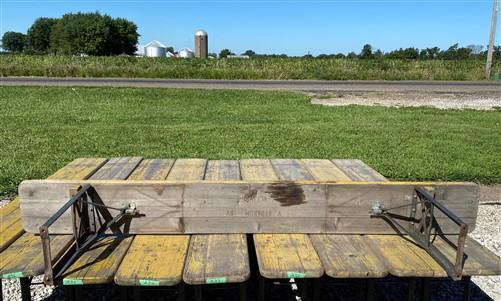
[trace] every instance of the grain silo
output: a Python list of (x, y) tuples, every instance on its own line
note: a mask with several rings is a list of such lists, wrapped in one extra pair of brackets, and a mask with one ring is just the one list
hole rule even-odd
[(179, 51), (177, 56), (180, 58), (192, 58), (194, 57), (194, 53), (191, 49), (187, 48), (184, 48)]
[(195, 32), (195, 57), (200, 58), (207, 58), (208, 56), (208, 36), (206, 31), (200, 29)]
[(165, 57), (166, 55), (166, 46), (161, 43), (155, 40), (151, 42), (144, 46), (144, 55), (148, 57)]

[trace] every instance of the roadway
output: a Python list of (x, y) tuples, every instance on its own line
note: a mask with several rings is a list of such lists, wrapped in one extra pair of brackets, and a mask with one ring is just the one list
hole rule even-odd
[(487, 92), (501, 92), (501, 82), (483, 81), (469, 82), (449, 81), (333, 81), (311, 80), (213, 80), (191, 79), (156, 79), (134, 78), (80, 78), (70, 77), (66, 78), (48, 77), (0, 77), (0, 86), (53, 86), (76, 87), (139, 87), (162, 88), (185, 88), (208, 89), (254, 89), (308, 91), (368, 91), (401, 92), (409, 91), (424, 92), (458, 92), (462, 93)]

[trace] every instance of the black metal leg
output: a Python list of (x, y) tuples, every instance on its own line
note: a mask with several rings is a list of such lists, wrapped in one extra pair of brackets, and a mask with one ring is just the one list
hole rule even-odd
[(21, 289), (21, 297), (22, 301), (30, 301), (31, 299), (31, 291), (30, 289), (31, 279), (27, 277), (22, 277), (24, 278), (19, 278)]
[(128, 299), (128, 287), (126, 286), (120, 286), (120, 300), (123, 301), (127, 301)]
[(180, 282), (178, 286), (178, 296), (177, 301), (185, 301), (186, 297), (186, 287), (184, 282)]
[(266, 280), (264, 277), (260, 276), (257, 277), (259, 277), (258, 300), (260, 301), (264, 301), (265, 299)]
[(471, 297), (471, 278), (470, 276), (467, 276), (463, 277), (463, 286), (464, 288), (463, 293), (463, 301), (470, 301)]
[(74, 301), (75, 299), (74, 286), (64, 286), (65, 296), (65, 300), (70, 301)]
[(239, 284), (239, 297), (240, 301), (246, 301), (247, 299), (247, 282), (243, 282)]
[(133, 300), (136, 301), (140, 301), (141, 299), (141, 287), (138, 286), (134, 286), (133, 289)]
[(371, 301), (376, 300), (375, 295), (376, 291), (375, 290), (375, 280), (370, 278), (366, 280), (366, 299), (367, 301)]
[(198, 301), (202, 301), (202, 285), (197, 285), (194, 287), (195, 293), (195, 300)]
[(412, 278), (409, 279), (408, 290), (408, 296), (407, 300), (410, 301), (414, 301), (415, 297), (416, 280), (417, 279), (412, 277)]
[(2, 279), (0, 279), (0, 301), (3, 301), (3, 292)]
[(429, 278), (424, 277), (422, 278), (421, 279), (421, 300), (424, 301), (429, 301), (430, 299), (430, 285), (431, 279)]

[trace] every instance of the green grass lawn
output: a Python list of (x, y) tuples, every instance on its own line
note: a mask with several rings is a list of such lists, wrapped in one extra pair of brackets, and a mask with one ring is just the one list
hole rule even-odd
[(86, 88), (0, 87), (0, 195), (14, 194), (17, 186), (23, 179), (44, 178), (76, 157), (137, 155), (160, 158), (197, 157), (214, 159), (265, 158), (360, 158), (389, 178), (396, 179), (468, 180), (484, 183), (501, 183), (501, 112), (457, 111), (452, 110), (444, 111), (430, 108), (330, 107), (311, 105), (304, 94), (283, 92), (184, 90), (159, 89)]

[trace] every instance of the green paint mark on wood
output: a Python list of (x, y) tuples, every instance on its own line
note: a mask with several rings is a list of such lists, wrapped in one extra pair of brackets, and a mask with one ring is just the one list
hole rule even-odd
[(305, 278), (305, 274), (304, 273), (294, 272), (287, 272), (287, 277), (290, 278)]
[(6, 273), (2, 275), (2, 278), (6, 279), (13, 278), (22, 278), (23, 276), (23, 272), (13, 272), (11, 273)]
[(83, 280), (77, 279), (69, 279), (65, 278), (64, 280), (63, 278), (63, 285), (84, 285)]
[(139, 284), (142, 286), (158, 286), (160, 285), (160, 281), (148, 279), (139, 279)]
[(225, 283), (227, 282), (227, 278), (225, 277), (209, 277), (206, 279), (206, 283), (209, 284), (218, 284)]

